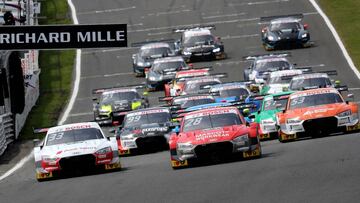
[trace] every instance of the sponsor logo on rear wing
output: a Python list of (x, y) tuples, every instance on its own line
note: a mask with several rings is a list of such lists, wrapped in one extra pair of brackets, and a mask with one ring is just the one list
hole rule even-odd
[(282, 15), (270, 16), (264, 17), (260, 17), (260, 22), (269, 22), (273, 20), (278, 20), (291, 18), (295, 20), (300, 21), (303, 19), (304, 15), (300, 13), (298, 14), (294, 14)]
[(243, 59), (246, 60), (255, 60), (260, 58), (271, 57), (288, 57), (292, 56), (291, 53), (292, 52), (278, 52), (278, 53), (262, 54), (254, 55), (244, 56)]
[(187, 31), (196, 30), (206, 29), (207, 30), (216, 29), (215, 25), (191, 25), (193, 26), (188, 26), (178, 27), (174, 29), (173, 30), (174, 33), (179, 33)]

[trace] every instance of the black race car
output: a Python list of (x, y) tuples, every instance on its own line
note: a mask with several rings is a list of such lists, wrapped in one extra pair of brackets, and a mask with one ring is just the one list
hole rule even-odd
[(310, 41), (310, 34), (308, 30), (308, 24), (302, 24), (301, 21), (304, 15), (300, 14), (296, 14), (294, 15), (273, 16), (269, 17), (261, 17), (260, 21), (270, 21), (270, 24), (265, 27), (261, 30), (261, 36), (263, 45), (266, 51), (273, 50), (279, 48), (289, 48), (295, 46), (306, 47), (310, 47), (312, 43)]
[(186, 64), (184, 60), (181, 56), (176, 56), (178, 57), (168, 57), (157, 59), (154, 62), (150, 69), (145, 73), (146, 75), (146, 87), (148, 91), (152, 91), (158, 89), (163, 88), (164, 84), (166, 84), (175, 78), (176, 72), (182, 70), (187, 70), (191, 68)]
[(212, 35), (210, 29), (215, 28), (214, 26), (197, 26), (195, 27), (188, 27), (175, 29), (174, 32), (182, 32), (181, 39), (175, 42), (175, 51), (183, 56), (186, 62), (188, 62), (201, 59), (205, 60), (222, 59), (226, 58), (226, 54), (224, 51), (224, 44), (220, 41), (220, 37), (216, 37)]
[(168, 147), (167, 141), (172, 129), (171, 115), (169, 108), (165, 107), (153, 107), (155, 108), (150, 108), (133, 111), (128, 113), (125, 118), (122, 126), (120, 127), (121, 129), (116, 132), (116, 136), (118, 141), (119, 154), (124, 155), (155, 151), (165, 149)]
[[(156, 42), (152, 43), (147, 43), (141, 46), (138, 53), (132, 55), (133, 63), (133, 72), (134, 72), (136, 76), (145, 76), (145, 71), (151, 67), (155, 59), (170, 56), (175, 56), (174, 51), (172, 46), (170, 45), (174, 43), (158, 42)], [(131, 46), (136, 46), (141, 45), (141, 43), (135, 43)]]
[(137, 89), (144, 86), (130, 86), (128, 87), (118, 87), (97, 89), (93, 90), (93, 94), (98, 95), (93, 98), (94, 102), (93, 108), (94, 116), (94, 120), (101, 125), (116, 124), (120, 124), (127, 112), (138, 109), (143, 108), (149, 107), (149, 102), (147, 96), (147, 92), (144, 92), (142, 97)]

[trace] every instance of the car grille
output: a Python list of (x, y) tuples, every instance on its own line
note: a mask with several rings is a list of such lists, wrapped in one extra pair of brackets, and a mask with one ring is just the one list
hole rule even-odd
[(321, 118), (308, 120), (304, 121), (303, 125), (306, 134), (312, 135), (336, 132), (337, 128), (338, 130), (337, 123), (337, 118), (333, 117), (327, 117), (325, 118)]
[(61, 169), (66, 170), (71, 170), (69, 171), (76, 169), (85, 169), (83, 170), (94, 168), (95, 166), (96, 159), (94, 155), (90, 154), (86, 155), (84, 155), (68, 157), (62, 158), (59, 163), (61, 168)]
[(233, 151), (233, 144), (230, 142), (220, 142), (218, 143), (214, 143), (203, 145), (199, 145), (195, 147), (195, 153), (198, 159), (199, 158), (208, 158), (214, 154), (222, 156), (223, 155), (228, 155), (232, 153)]

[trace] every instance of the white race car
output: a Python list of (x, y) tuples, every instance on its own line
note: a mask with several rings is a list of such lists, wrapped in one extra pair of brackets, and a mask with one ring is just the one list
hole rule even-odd
[(36, 169), (36, 179), (40, 181), (41, 180), (54, 177), (62, 172), (70, 172), (78, 170), (86, 170), (98, 168), (108, 170), (121, 168), (118, 151), (117, 141), (115, 137), (105, 137), (99, 125), (94, 122), (70, 124), (49, 128), (37, 129), (33, 133), (43, 133), (47, 132), (45, 138), (40, 145), (34, 148), (34, 154)]

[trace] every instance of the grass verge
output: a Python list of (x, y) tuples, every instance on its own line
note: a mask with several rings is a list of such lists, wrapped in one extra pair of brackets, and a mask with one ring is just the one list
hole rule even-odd
[[(47, 127), (56, 125), (59, 116), (67, 101), (71, 91), (72, 73), (75, 55), (75, 50), (64, 50), (60, 51), (54, 50), (49, 51), (40, 51), (39, 60), (39, 65), (41, 69), (40, 82), (40, 96), (38, 100), (37, 105), (33, 108), (28, 117), (25, 125), (21, 132), (20, 139), (32, 139), (39, 136), (34, 136), (32, 133), (32, 127)], [(46, 0), (41, 2), (41, 16), (47, 17), (38, 23), (44, 25), (51, 24), (72, 24), (69, 13), (69, 9), (66, 0)]]
[(320, 5), (335, 27), (341, 38), (346, 48), (355, 64), (358, 69), (360, 68), (360, 38), (358, 37), (358, 33), (360, 29), (360, 0), (318, 0)]

